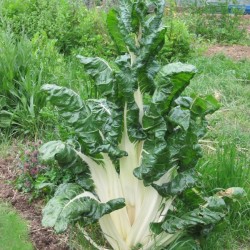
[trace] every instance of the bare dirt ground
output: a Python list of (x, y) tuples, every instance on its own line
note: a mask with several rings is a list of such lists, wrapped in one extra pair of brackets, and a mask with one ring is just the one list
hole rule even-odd
[[(15, 169), (16, 164), (14, 156), (16, 154), (12, 153), (13, 156), (9, 156), (5, 159), (0, 159), (0, 200), (6, 201), (12, 204), (14, 208), (18, 211), (23, 218), (28, 221), (30, 234), (30, 240), (32, 241), (33, 245), (36, 250), (67, 250), (69, 249), (66, 243), (67, 241), (67, 235), (57, 235), (53, 233), (53, 230), (45, 228), (41, 226), (41, 201), (37, 201), (30, 203), (27, 195), (22, 194), (13, 188), (13, 185), (9, 184), (16, 178), (16, 173)], [(6, 246), (6, 249), (0, 249), (3, 250), (9, 250), (8, 246)]]
[(235, 60), (237, 60), (250, 59), (250, 46), (232, 45), (232, 46), (214, 45), (210, 47), (209, 47), (205, 54), (205, 55), (210, 56), (217, 54), (221, 54), (222, 53), (231, 58)]

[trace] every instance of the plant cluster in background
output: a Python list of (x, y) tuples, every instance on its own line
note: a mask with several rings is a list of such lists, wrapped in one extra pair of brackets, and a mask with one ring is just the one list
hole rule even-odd
[(107, 48), (112, 48), (109, 37), (105, 35), (105, 27), (103, 24), (103, 13), (95, 10), (87, 10), (83, 2), (75, 0), (74, 1), (62, 0), (19, 0), (13, 1), (7, 0), (3, 0), (0, 5), (1, 11), (0, 27), (4, 28), (8, 28), (15, 34), (17, 38), (22, 34), (25, 34), (31, 40), (38, 31), (40, 33), (45, 32), (49, 39), (55, 39), (56, 45), (60, 52), (68, 54), (75, 48), (85, 47), (86, 44), (91, 47), (85, 48), (93, 53), (102, 51), (105, 54), (111, 53)]
[(104, 24), (106, 14), (100, 11), (92, 10), (87, 11), (84, 5), (78, 1), (71, 3), (68, 0), (52, 1), (45, 0), (39, 1), (34, 0), (16, 1), (3, 0), (0, 4), (0, 97), (0, 130), (10, 134), (34, 136), (44, 136), (44, 130), (49, 130), (53, 129), (53, 125), (47, 117), (51, 115), (49, 107), (45, 107), (44, 97), (40, 92), (41, 84), (57, 82), (63, 86), (67, 86), (77, 91), (84, 98), (93, 96), (96, 92), (91, 81), (85, 75), (81, 67), (77, 62), (75, 55), (81, 53), (91, 56), (98, 54), (105, 58), (112, 57), (116, 54), (116, 49), (107, 34), (107, 30)]
[(188, 27), (185, 22), (181, 20), (176, 17), (171, 16), (167, 16), (164, 21), (164, 25), (165, 24), (167, 29), (165, 37), (165, 43), (163, 47), (159, 56), (159, 60), (163, 62), (161, 63), (166, 63), (172, 61), (186, 61), (189, 57), (192, 50), (191, 45), (192, 40), (192, 36), (189, 32)]
[(62, 54), (61, 56), (55, 47), (55, 40), (49, 40), (45, 34), (37, 35), (31, 40), (28, 39), (24, 36), (20, 36), (18, 41), (16, 40), (11, 32), (0, 30), (0, 44), (1, 48), (0, 59), (0, 93), (1, 97), (0, 106), (0, 128), (5, 129), (12, 127), (12, 133), (32, 134), (33, 135), (41, 128), (42, 124), (48, 121), (42, 121), (39, 112), (45, 105), (45, 100), (39, 90), (40, 86), (45, 82), (49, 82), (60, 79), (61, 72), (66, 68)]
[(243, 14), (241, 10), (236, 9), (232, 10), (233, 14), (229, 12), (228, 7), (228, 3), (213, 3), (209, 4), (205, 4), (200, 6), (190, 4), (180, 12), (179, 18), (185, 20), (189, 28), (190, 33), (194, 33), (196, 36), (200, 36), (211, 41), (222, 43), (244, 43), (249, 44), (247, 32), (242, 18)]

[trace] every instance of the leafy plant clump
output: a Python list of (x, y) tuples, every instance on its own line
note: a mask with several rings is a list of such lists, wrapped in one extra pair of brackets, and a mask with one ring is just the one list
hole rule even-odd
[(41, 140), (34, 142), (27, 142), (25, 151), (19, 155), (19, 162), (18, 166), (20, 170), (20, 174), (18, 176), (15, 181), (15, 185), (17, 189), (23, 192), (27, 193), (31, 193), (30, 199), (35, 199), (39, 197), (44, 197), (47, 199), (52, 197), (54, 193), (57, 186), (63, 183), (69, 183), (73, 182), (77, 183), (81, 186), (81, 171), (75, 169), (67, 168), (61, 169), (58, 165), (53, 162), (47, 162), (45, 165), (40, 158), (40, 154), (38, 149), (42, 142)]
[[(212, 113), (220, 107), (213, 96), (182, 96), (182, 93), (189, 84), (196, 72), (195, 66), (179, 63), (174, 63), (162, 66), (156, 59), (164, 43), (166, 28), (161, 25), (165, 4), (164, 0), (144, 1), (121, 0), (118, 11), (112, 10), (108, 13), (107, 23), (110, 34), (121, 55), (115, 61), (110, 63), (98, 57), (93, 58), (78, 56), (88, 73), (95, 81), (99, 99), (82, 100), (77, 93), (67, 88), (48, 84), (42, 87), (52, 105), (56, 106), (58, 112), (72, 129), (72, 136), (66, 141), (52, 141), (45, 144), (39, 149), (43, 160), (56, 159), (62, 168), (78, 169), (85, 174), (81, 176), (81, 184), (69, 183), (60, 185), (52, 198), (43, 210), (43, 226), (54, 227), (57, 232), (64, 232), (71, 223), (78, 222), (84, 226), (99, 221), (101, 229), (112, 248), (124, 250), (135, 249), (161, 249), (186, 233), (207, 232), (226, 215), (228, 198), (240, 196), (245, 192), (239, 188), (231, 188), (208, 197), (204, 197), (197, 191), (199, 177), (194, 168), (202, 154), (199, 139), (205, 135), (207, 126), (206, 115)], [(184, 213), (180, 214), (179, 206), (185, 207)]]

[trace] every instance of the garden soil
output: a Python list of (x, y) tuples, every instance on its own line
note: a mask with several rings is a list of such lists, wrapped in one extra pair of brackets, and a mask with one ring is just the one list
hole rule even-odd
[(232, 46), (214, 45), (210, 47), (209, 47), (205, 54), (205, 55), (210, 56), (217, 54), (223, 54), (235, 60), (239, 60), (250, 59), (250, 46), (232, 45)]
[[(15, 169), (16, 169), (16, 161), (14, 156), (9, 156), (4, 159), (0, 159), (0, 200), (6, 201), (12, 204), (13, 206), (28, 223), (30, 235), (30, 240), (32, 241), (33, 245), (36, 250), (68, 250), (67, 241), (67, 235), (57, 235), (53, 233), (53, 230), (45, 228), (41, 226), (41, 218), (42, 202), (40, 201), (29, 202), (29, 198), (27, 195), (20, 193), (16, 190), (15, 190), (11, 184), (18, 174)], [(0, 249), (3, 250), (9, 250), (8, 246), (6, 246), (6, 249)]]

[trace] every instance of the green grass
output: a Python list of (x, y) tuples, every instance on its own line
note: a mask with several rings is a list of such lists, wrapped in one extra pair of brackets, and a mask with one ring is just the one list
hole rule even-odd
[(29, 250), (33, 249), (32, 245), (29, 241), (28, 236), (28, 228), (26, 222), (8, 205), (4, 203), (0, 203), (0, 249), (3, 250)]
[(226, 249), (230, 250), (239, 249), (249, 249), (250, 245), (249, 239), (250, 231), (250, 220), (249, 222), (250, 214), (250, 160), (248, 155), (240, 150), (238, 145), (234, 143), (227, 143), (228, 139), (225, 138), (223, 142), (216, 146), (216, 151), (207, 151), (205, 155), (198, 165), (198, 170), (203, 176), (205, 190), (209, 194), (216, 192), (219, 187), (225, 189), (231, 187), (243, 187), (248, 195), (238, 202), (234, 202), (231, 207), (228, 215), (225, 221), (217, 226), (210, 236), (203, 244), (203, 249), (206, 250), (213, 249), (217, 250)]
[(207, 239), (203, 239), (202, 244), (202, 249), (207, 250), (223, 250), (221, 249), (233, 250), (250, 249), (250, 243), (249, 239), (250, 231), (250, 159), (249, 155), (250, 145), (250, 113), (249, 109), (250, 105), (250, 75), (249, 71), (250, 65), (250, 60), (235, 61), (222, 55), (218, 55), (213, 57), (206, 57), (200, 56), (190, 59), (189, 63), (193, 64), (197, 67), (199, 72), (193, 80), (187, 92), (194, 92), (202, 94), (213, 94), (220, 100), (222, 108), (209, 117), (209, 129), (207, 135), (201, 142), (204, 149), (204, 156), (200, 161), (197, 167), (198, 171), (202, 173), (204, 182), (204, 190), (209, 195), (217, 191), (217, 188), (226, 188), (239, 186), (244, 188), (248, 196), (239, 202), (235, 202), (230, 209), (229, 213), (224, 222), (216, 226), (214, 230)]
[(218, 55), (211, 58), (203, 57), (198, 57), (190, 59), (189, 63), (193, 64), (197, 67), (199, 72), (192, 82), (188, 91), (203, 94), (213, 94), (218, 98), (222, 106), (219, 111), (218, 111), (209, 118), (210, 122), (210, 129), (208, 133), (208, 138), (218, 141), (223, 140), (221, 141), (230, 140), (236, 142), (243, 151), (250, 146), (250, 122), (249, 117), (250, 113), (249, 109), (250, 105), (250, 74), (249, 70), (250, 66), (250, 60), (234, 61), (222, 55)]

